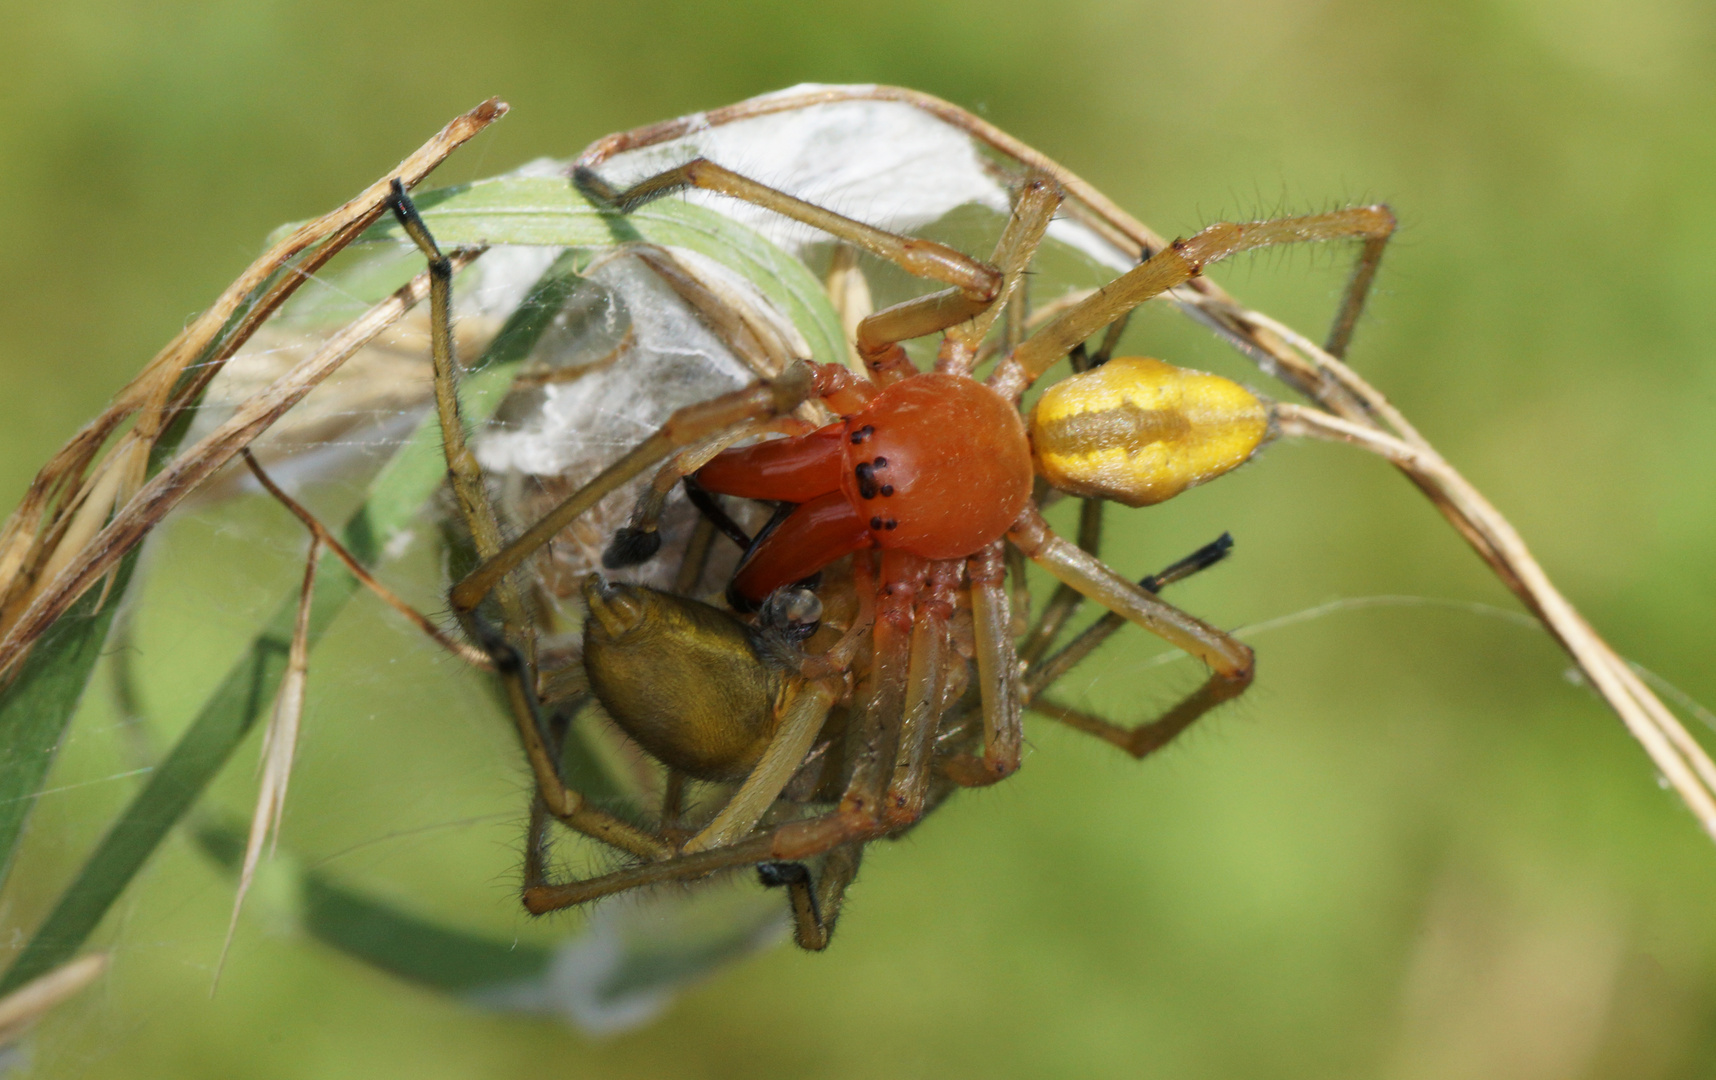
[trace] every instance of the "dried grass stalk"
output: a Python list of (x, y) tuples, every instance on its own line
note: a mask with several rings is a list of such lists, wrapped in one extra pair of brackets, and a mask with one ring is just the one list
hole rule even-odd
[(69, 962), (32, 980), (0, 999), (0, 1047), (15, 1041), (51, 1010), (77, 994), (97, 980), (108, 968), (108, 955), (96, 953)]
[(292, 231), (254, 262), (209, 309), (169, 343), (97, 418), (84, 427), (43, 467), (0, 533), (0, 678), (7, 677), (40, 634), (138, 542), (173, 507), (363, 345), (427, 294), (426, 276), (421, 276), (345, 329), (314, 356), (293, 368), (197, 445), (180, 452), (145, 483), (149, 463), (160, 442), (223, 364), (299, 286), (383, 214), (394, 177), (413, 188), (453, 151), (507, 112), (507, 104), (492, 98), (454, 120), (388, 174), (343, 206)]

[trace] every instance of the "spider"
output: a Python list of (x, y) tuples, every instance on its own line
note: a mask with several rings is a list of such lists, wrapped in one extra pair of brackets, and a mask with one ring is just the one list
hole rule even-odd
[[(1272, 405), (1231, 381), (1141, 357), (1109, 358), (1127, 315), (1141, 303), (1197, 279), (1206, 266), (1240, 252), (1280, 244), (1357, 239), (1365, 246), (1336, 318), (1328, 352), (1344, 353), (1395, 219), (1383, 205), (1241, 224), (1222, 223), (1143, 255), (1139, 265), (1025, 335), (1021, 313), (1025, 275), (1067, 193), (1051, 172), (1030, 171), (1015, 188), (1010, 218), (987, 262), (938, 243), (870, 227), (700, 158), (617, 189), (596, 171), (607, 154), (672, 136), (669, 124), (606, 140), (580, 160), (572, 180), (619, 218), (653, 199), (692, 188), (716, 192), (812, 226), (945, 288), (870, 314), (857, 323), (854, 344), (867, 372), (801, 360), (776, 377), (686, 408), (510, 542), (503, 542), (482, 474), (461, 430), (448, 323), (451, 269), (408, 197), (396, 184), (391, 208), (431, 264), (436, 389), (453, 491), (481, 564), (451, 588), (451, 606), (495, 662), (537, 783), (522, 900), (537, 915), (639, 887), (754, 865), (765, 884), (786, 887), (801, 947), (825, 948), (864, 844), (909, 830), (952, 789), (998, 783), (1020, 767), (1023, 708), (1123, 621), (1132, 621), (1207, 664), (1209, 679), (1159, 718), (1130, 730), (1062, 709), (1059, 718), (1144, 756), (1252, 682), (1253, 654), (1241, 641), (1158, 598), (1159, 587), (1222, 558), (1220, 541), (1140, 585), (1120, 575), (1093, 554), (1102, 499), (1137, 507), (1160, 502), (1244, 463), (1274, 434)], [(752, 620), (684, 597), (588, 577), (584, 664), (591, 689), (620, 727), (670, 770), (662, 826), (650, 829), (596, 807), (561, 776), (553, 718), (544, 718), (514, 570), (614, 489), (655, 467), (655, 478), (606, 555), (610, 568), (639, 563), (656, 554), (655, 524), (667, 495), (683, 480), (707, 492), (790, 506), (749, 548), (729, 590), (734, 609), (756, 611)], [(550, 818), (638, 860), (587, 880), (549, 881), (543, 851)], [(1021, 648), (1014, 639), (1009, 547), (1048, 571), (1062, 586)], [(739, 784), (713, 819), (688, 837), (675, 824), (685, 779)], [(1082, 545), (1056, 536), (1039, 511), (1051, 491), (1084, 498)], [(1061, 654), (1044, 656), (1081, 595), (1111, 614)], [(1047, 388), (1026, 417), (1022, 397), (1059, 359), (1071, 355), (1075, 374)], [(941, 334), (933, 371), (917, 370), (901, 343)], [(1000, 356), (985, 379), (976, 378), (986, 339), (1005, 313)], [(817, 427), (794, 415), (807, 402), (820, 402), (840, 419)], [(1084, 343), (1102, 332), (1103, 344), (1087, 357)]]

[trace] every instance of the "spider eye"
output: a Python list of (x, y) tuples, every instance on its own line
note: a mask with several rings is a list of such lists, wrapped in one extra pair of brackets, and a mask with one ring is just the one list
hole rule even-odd
[(1244, 388), (1227, 379), (1146, 358), (1121, 357), (1090, 371), (1063, 380), (1045, 391), (1030, 415), (1031, 444), (1037, 469), (1056, 488), (1075, 494), (1108, 498), (1133, 507), (1159, 503), (1247, 461), (1270, 433), (1268, 406)]
[(968, 557), (1003, 534), (1023, 508), (1031, 491), (1032, 468), (1022, 419), (1010, 401), (972, 379), (925, 373), (891, 385), (848, 422), (842, 489), (876, 544), (885, 548), (900, 548), (933, 559)]

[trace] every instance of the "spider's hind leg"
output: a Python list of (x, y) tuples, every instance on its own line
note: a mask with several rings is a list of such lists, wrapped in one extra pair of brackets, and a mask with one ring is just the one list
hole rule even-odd
[[(1057, 652), (1031, 667), (1024, 678), (1027, 709), (1109, 742), (1139, 759), (1161, 750), (1209, 710), (1244, 693), (1251, 679), (1237, 680), (1216, 675), (1156, 719), (1128, 727), (1096, 715), (1044, 699), (1043, 693), (1126, 624), (1126, 618), (1109, 611)], [(1227, 533), (1138, 583), (1141, 589), (1151, 594), (1225, 560), (1234, 543)]]

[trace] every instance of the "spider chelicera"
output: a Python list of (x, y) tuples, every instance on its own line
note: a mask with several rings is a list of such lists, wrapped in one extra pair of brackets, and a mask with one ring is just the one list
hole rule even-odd
[[(1135, 268), (1025, 335), (1020, 317), (1002, 323), (999, 358), (985, 380), (974, 377), (997, 319), (1021, 308), (1024, 276), (1065, 196), (1065, 171), (1032, 170), (1016, 185), (1011, 215), (987, 263), (935, 242), (874, 229), (699, 158), (617, 191), (596, 170), (612, 153), (673, 138), (673, 123), (603, 140), (577, 164), (573, 181), (617, 216), (688, 187), (717, 192), (797, 220), (947, 288), (873, 313), (858, 322), (855, 347), (868, 372), (800, 361), (774, 379), (686, 408), (514, 540), (503, 542), (479, 467), (464, 444), (448, 341), (450, 269), (408, 198), (396, 187), (393, 210), (432, 264), (436, 388), (454, 493), (482, 564), (451, 589), (452, 606), (496, 663), (537, 781), (523, 902), (538, 914), (635, 888), (754, 864), (767, 884), (787, 887), (800, 946), (824, 948), (865, 843), (907, 831), (954, 788), (994, 784), (1019, 768), (1027, 704), (1144, 756), (1251, 683), (1253, 654), (1241, 641), (1158, 598), (1161, 586), (1222, 558), (1221, 541), (1141, 584), (1125, 579), (1094, 555), (1101, 500), (1153, 504), (1242, 464), (1272, 435), (1272, 406), (1231, 381), (1144, 358), (1108, 357), (1132, 308), (1196, 278), (1206, 266), (1239, 252), (1281, 244), (1360, 238), (1366, 244), (1337, 316), (1328, 352), (1343, 353), (1395, 220), (1382, 205), (1210, 228), (1144, 255)], [(717, 516), (711, 492), (790, 506), (749, 549), (729, 589), (735, 612), (590, 575), (583, 661), (592, 690), (615, 722), (670, 771), (662, 820), (654, 829), (604, 811), (565, 783), (524, 637), (523, 603), (508, 574), (611, 491), (654, 468), (655, 480), (607, 554), (610, 567), (652, 558), (655, 522), (668, 493), (687, 479)], [(1205, 662), (1209, 680), (1157, 719), (1130, 730), (1040, 701), (1040, 691), (1128, 619)], [(584, 881), (548, 881), (543, 850), (549, 818), (637, 858), (634, 864)], [(1024, 576), (1010, 549), (1044, 567), (1062, 586), (1024, 642), (1016, 643), (1008, 579)], [(736, 783), (730, 799), (695, 832), (678, 827), (685, 780)], [(1040, 513), (1037, 494), (1053, 489), (1086, 499), (1079, 545), (1055, 535)], [(1060, 653), (1047, 652), (1082, 595), (1112, 613)], [(1071, 353), (1074, 369), (1021, 416), (1020, 398), (1054, 364)], [(900, 343), (940, 333), (934, 371), (918, 371)], [(841, 418), (817, 428), (794, 415), (815, 400)], [(939, 116), (975, 131), (983, 123), (938, 102)], [(1083, 342), (1107, 330), (1103, 345), (1087, 358)]]

